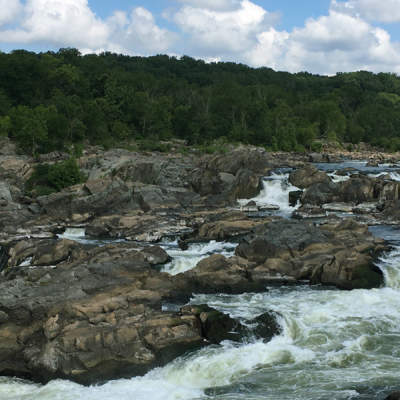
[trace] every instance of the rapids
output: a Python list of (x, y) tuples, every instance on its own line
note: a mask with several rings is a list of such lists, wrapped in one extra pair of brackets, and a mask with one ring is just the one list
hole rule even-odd
[[(270, 287), (263, 293), (248, 293), (240, 295), (194, 295), (191, 302), (195, 304), (206, 303), (243, 321), (243, 323), (268, 310), (275, 311), (283, 332), (267, 343), (251, 338), (242, 343), (224, 342), (218, 346), (211, 346), (177, 359), (164, 367), (152, 370), (146, 376), (111, 381), (101, 385), (86, 387), (68, 381), (56, 380), (43, 385), (12, 378), (0, 378), (0, 400), (207, 400), (307, 400), (384, 399), (387, 393), (400, 389), (400, 230), (392, 226), (379, 226), (370, 228), (373, 233), (390, 241), (393, 247), (390, 252), (382, 256), (378, 265), (385, 275), (385, 285), (381, 289), (342, 291), (328, 287), (312, 286)], [(172, 275), (192, 268), (198, 260), (216, 252), (231, 255), (237, 244), (212, 242), (204, 244), (192, 244), (186, 252), (179, 250), (176, 242), (166, 242), (161, 244), (174, 260), (163, 268)], [(264, 189), (254, 200), (261, 204), (274, 202), (280, 206), (282, 211), (290, 212), (286, 194), (293, 189), (287, 182), (287, 175), (281, 174), (264, 181)], [(69, 230), (63, 236), (85, 241), (83, 230)]]

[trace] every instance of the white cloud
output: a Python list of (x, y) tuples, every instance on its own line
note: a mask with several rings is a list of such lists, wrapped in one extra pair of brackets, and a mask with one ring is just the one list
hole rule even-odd
[[(328, 15), (308, 19), (303, 26), (287, 32), (277, 29), (278, 16), (249, 0), (177, 0), (180, 4), (178, 8), (171, 8), (165, 11), (170, 23), (174, 23), (178, 31), (173, 32), (160, 26), (151, 12), (142, 6), (126, 11), (116, 11), (107, 19), (100, 19), (90, 8), (86, 0), (0, 0), (0, 25), (4, 28), (0, 33), (0, 42), (50, 45), (54, 47), (79, 47), (83, 53), (107, 51), (129, 54), (149, 55), (158, 53), (177, 54), (186, 54), (207, 60), (237, 61), (256, 66), (267, 66), (278, 70), (301, 71), (330, 74), (340, 71), (366, 70), (400, 72), (400, 43), (393, 41), (386, 30), (372, 24), (372, 20), (390, 22), (400, 20), (400, 0), (387, 0), (379, 2), (375, 0), (332, 0)], [(6, 30), (5, 25), (19, 23), (15, 28)]]
[(238, 8), (231, 10), (219, 10), (189, 6), (184, 6), (174, 15), (174, 21), (186, 35), (191, 49), (200, 53), (197, 55), (211, 57), (220, 56), (224, 57), (241, 53), (256, 45), (257, 41), (257, 35), (270, 27), (276, 19), (276, 15), (271, 14), (261, 7), (248, 0), (242, 0)]
[(400, 22), (400, 0), (358, 0), (340, 1), (332, 0), (331, 7), (332, 10), (343, 13), (364, 18), (370, 21), (375, 21), (387, 23)]
[(21, 10), (21, 5), (19, 0), (0, 0), (0, 26), (14, 21), (18, 14)]
[(362, 69), (376, 71), (387, 71), (400, 72), (400, 44), (392, 42), (389, 34), (383, 29), (374, 27), (360, 18), (330, 10), (329, 16), (323, 16), (317, 19), (309, 19), (303, 28), (294, 30), (287, 39), (285, 51), (281, 53), (280, 64), (289, 71), (307, 70), (307, 71), (330, 74), (341, 71), (352, 71)]
[(196, 8), (203, 9), (218, 11), (231, 11), (240, 7), (240, 0), (178, 0), (179, 2)]
[(28, 0), (23, 10), (24, 14), (22, 22), (19, 28), (0, 32), (0, 37), (2, 42), (12, 42), (27, 43), (40, 42), (51, 43), (63, 46), (73, 46), (77, 47), (84, 46), (94, 47), (99, 46), (105, 43), (109, 34), (107, 25), (95, 16), (89, 7), (87, 0)]
[(158, 26), (151, 12), (141, 6), (133, 9), (129, 16), (123, 12), (117, 12), (108, 20), (108, 24), (112, 31), (110, 39), (114, 46), (122, 46), (129, 53), (150, 54), (162, 52), (168, 52), (171, 48), (176, 39), (176, 35), (169, 31)]

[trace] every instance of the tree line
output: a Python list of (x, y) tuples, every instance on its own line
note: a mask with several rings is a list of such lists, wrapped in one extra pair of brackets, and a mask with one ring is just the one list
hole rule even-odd
[(209, 63), (186, 56), (178, 58), (161, 55), (149, 57), (133, 57), (109, 53), (81, 55), (77, 49), (68, 48), (53, 52), (36, 53), (23, 50), (15, 50), (8, 54), (0, 52), (0, 136), (8, 136), (18, 144), (21, 150), (33, 155), (50, 151), (68, 149), (86, 142), (108, 146), (133, 140), (157, 143), (175, 138), (185, 140), (191, 145), (207, 144), (217, 140), (262, 145), (272, 150), (301, 151), (313, 149), (320, 139), (349, 143), (366, 142), (392, 151), (400, 150), (400, 78), (394, 74), (365, 72), (339, 73), (330, 77), (310, 74), (306, 72), (297, 73), (277, 72), (269, 68), (251, 68), (245, 65), (232, 63)]

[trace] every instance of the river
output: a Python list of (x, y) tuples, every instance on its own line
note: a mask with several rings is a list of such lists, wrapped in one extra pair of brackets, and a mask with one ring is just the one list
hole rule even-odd
[[(400, 231), (394, 226), (380, 226), (370, 228), (373, 233), (390, 241), (393, 247), (389, 253), (382, 256), (378, 265), (385, 275), (385, 286), (378, 289), (345, 291), (319, 286), (269, 287), (264, 293), (235, 295), (195, 295), (191, 301), (199, 304), (206, 303), (245, 322), (268, 310), (275, 311), (283, 332), (267, 343), (255, 339), (239, 344), (227, 341), (218, 346), (212, 346), (177, 359), (164, 367), (153, 370), (143, 377), (111, 381), (103, 385), (86, 387), (67, 381), (58, 380), (42, 385), (11, 378), (0, 378), (0, 399), (9, 400), (187, 400), (191, 399), (234, 400), (268, 400), (383, 399), (389, 392), (400, 389)], [(234, 251), (235, 243), (213, 243), (193, 245), (185, 252), (179, 250), (174, 242), (166, 242), (162, 245), (175, 258), (172, 263), (164, 267), (165, 271), (174, 274), (191, 268), (202, 258), (213, 252), (229, 255)], [(265, 181), (264, 190), (256, 200), (260, 202), (279, 201), (283, 211), (289, 210), (290, 206), (279, 191), (286, 192), (289, 187), (283, 176)], [(268, 187), (275, 187), (268, 200)], [(74, 235), (83, 237), (82, 232), (69, 232)]]

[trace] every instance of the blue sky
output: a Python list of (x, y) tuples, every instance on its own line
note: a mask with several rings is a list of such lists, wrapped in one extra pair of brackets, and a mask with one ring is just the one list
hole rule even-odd
[(241, 62), (255, 67), (266, 66), (291, 72), (304, 71), (323, 74), (359, 70), (381, 71), (400, 73), (400, 0), (189, 0), (0, 0), (0, 50), (5, 51), (21, 48), (36, 51), (56, 50), (61, 47), (76, 47), (83, 53), (107, 51), (135, 55), (170, 54), (178, 57), (185, 54), (208, 61), (228, 61)]

